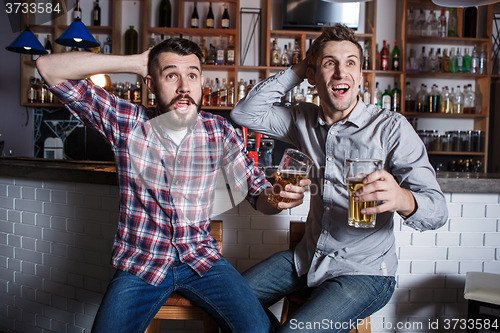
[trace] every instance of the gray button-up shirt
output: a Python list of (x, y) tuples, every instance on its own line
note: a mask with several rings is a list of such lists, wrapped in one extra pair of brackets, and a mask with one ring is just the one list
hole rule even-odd
[(388, 110), (382, 110), (374, 105), (365, 105), (360, 99), (347, 119), (330, 126), (321, 119), (321, 109), (312, 103), (303, 103), (289, 107), (274, 104), (291, 89), (301, 82), (300, 78), (289, 68), (257, 84), (246, 98), (237, 103), (231, 114), (233, 120), (243, 126), (291, 144), (312, 157), (315, 165), (309, 177), (312, 181), (310, 209), (304, 237), (295, 249), (295, 264), (299, 275), (308, 274), (308, 285), (315, 286), (332, 277), (343, 275), (395, 275), (397, 267), (393, 226), (393, 213), (387, 212), (376, 215), (376, 228), (360, 229), (348, 226), (347, 219), (348, 196), (345, 178), (345, 158), (375, 158), (383, 161), (383, 168), (393, 175), (400, 186), (411, 191), (417, 203), (417, 210), (403, 222), (416, 230), (436, 229), (443, 225), (447, 218), (447, 208), (444, 196), (437, 182), (423, 143), (404, 116)]

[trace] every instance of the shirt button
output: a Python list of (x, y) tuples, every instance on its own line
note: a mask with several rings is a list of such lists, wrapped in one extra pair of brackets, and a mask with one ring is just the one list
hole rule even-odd
[(329, 180), (326, 180), (325, 182), (328, 186), (331, 182)]
[(321, 254), (321, 250), (317, 249), (316, 252), (316, 254), (320, 255)]
[(327, 157), (327, 161), (332, 161), (332, 157)]
[(329, 211), (330, 209), (329, 205), (328, 207), (327, 205), (325, 208), (326, 211)]
[(326, 234), (324, 235), (328, 234), (328, 231), (327, 230), (323, 230), (323, 234)]

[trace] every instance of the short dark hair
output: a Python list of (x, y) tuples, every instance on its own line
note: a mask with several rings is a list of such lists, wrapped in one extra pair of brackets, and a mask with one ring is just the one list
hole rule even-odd
[(199, 45), (187, 39), (181, 38), (172, 38), (163, 41), (152, 48), (149, 54), (148, 61), (148, 73), (152, 76), (154, 68), (158, 67), (158, 58), (161, 53), (171, 52), (179, 55), (186, 56), (192, 54), (196, 55), (200, 61), (200, 66), (202, 62), (202, 52)]
[(325, 44), (330, 41), (347, 41), (351, 42), (356, 45), (359, 51), (359, 56), (361, 61), (363, 58), (363, 49), (355, 36), (355, 31), (342, 24), (338, 23), (333, 26), (328, 26), (323, 28), (320, 36), (316, 38), (310, 47), (308, 54), (308, 66), (316, 66), (318, 58)]

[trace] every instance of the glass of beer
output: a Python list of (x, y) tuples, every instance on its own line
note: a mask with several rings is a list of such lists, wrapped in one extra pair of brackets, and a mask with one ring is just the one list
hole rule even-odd
[(382, 161), (374, 159), (346, 159), (346, 166), (347, 167), (346, 178), (347, 188), (349, 197), (348, 214), (348, 225), (358, 228), (371, 228), (375, 226), (376, 216), (375, 214), (362, 214), (361, 211), (364, 208), (374, 207), (377, 205), (377, 201), (361, 202), (354, 202), (355, 194), (353, 193), (365, 185), (361, 181), (369, 174), (381, 168), (382, 166)]
[(280, 196), (281, 191), (284, 191), (287, 184), (298, 185), (301, 179), (307, 178), (307, 176), (313, 164), (312, 159), (307, 155), (295, 149), (288, 148), (285, 151), (277, 170), (275, 181), (272, 190), (272, 194), (268, 197), (268, 201), (274, 206), (279, 209), (282, 209), (277, 205), (281, 202), (289, 203), (292, 200), (288, 198), (284, 198)]

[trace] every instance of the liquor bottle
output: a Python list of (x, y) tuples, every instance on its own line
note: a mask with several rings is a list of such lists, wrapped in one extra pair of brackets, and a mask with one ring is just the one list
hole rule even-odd
[(427, 88), (425, 84), (421, 84), (421, 87), (417, 94), (416, 101), (417, 102), (416, 109), (417, 112), (428, 112), (427, 103), (427, 97), (428, 93), (427, 92)]
[(96, 0), (92, 13), (93, 23), (94, 26), (100, 26), (101, 24), (101, 9), (99, 4), (99, 0)]
[(156, 104), (156, 98), (155, 94), (151, 91), (148, 90), (147, 101), (147, 105), (150, 106), (155, 106)]
[(103, 46), (102, 50), (104, 54), (111, 54), (112, 52), (112, 42), (110, 38), (108, 36), (106, 40), (103, 44)]
[(44, 47), (46, 51), (47, 51), (49, 55), (50, 54), (52, 53), (52, 45), (50, 40), (50, 36), (48, 35), (47, 35)]
[(218, 45), (217, 43), (216, 55), (215, 64), (218, 65), (225, 65), (225, 53), (223, 40), (221, 35)]
[(229, 29), (230, 23), (230, 19), (228, 11), (227, 6), (228, 5), (224, 4), (224, 9), (223, 14), (221, 20), (221, 28), (224, 29)]
[(429, 64), (428, 70), (431, 72), (437, 72), (437, 57), (435, 53), (434, 52), (434, 48), (431, 48), (428, 56)]
[(397, 82), (394, 83), (394, 87), (391, 91), (391, 110), (395, 112), (401, 112), (401, 90), (399, 89), (398, 88)]
[(81, 20), (82, 18), (82, 11), (80, 6), (80, 2), (78, 0), (77, 3), (73, 13), (73, 16), (74, 20)]
[(231, 107), (234, 106), (235, 102), (235, 89), (233, 81), (230, 81), (229, 85), (227, 89), (227, 106)]
[(240, 79), (239, 83), (238, 84), (238, 92), (237, 101), (241, 100), (242, 99), (246, 96), (246, 92), (245, 94), (246, 88), (245, 83), (243, 79)]
[(130, 82), (126, 82), (122, 94), (122, 98), (128, 101), (131, 101), (132, 95), (132, 87)]
[(441, 37), (446, 37), (447, 33), (447, 19), (445, 15), (444, 9), (442, 7), (441, 12), (441, 13), (438, 19), (439, 21), (439, 27), (438, 36)]
[(191, 28), (199, 28), (199, 17), (197, 9), (197, 2), (194, 3), (193, 11), (191, 17)]
[(201, 36), (200, 42), (200, 46), (202, 57), (202, 64), (206, 64), (207, 62), (208, 53), (207, 49), (205, 45), (205, 39), (202, 37)]
[(226, 49), (226, 65), (234, 65), (235, 63), (235, 52), (234, 37), (231, 35), (229, 36), (228, 45)]
[(382, 94), (380, 90), (379, 89), (379, 82), (376, 82), (376, 85), (375, 90), (373, 96), (373, 104), (379, 107), (382, 107)]
[(292, 65), (297, 64), (301, 59), (301, 53), (299, 44), (299, 40), (297, 38), (295, 41), (294, 48), (292, 54)]
[(422, 49), (418, 62), (418, 67), (420, 71), (426, 71), (428, 70), (428, 66), (427, 59), (428, 61), (427, 55), (425, 50), (425, 46), (423, 46)]
[(439, 111), (440, 103), (440, 96), (441, 98), (438, 88), (437, 84), (433, 84), (430, 94), (428, 95), (427, 104), (429, 108), (429, 112), (433, 113), (437, 113)]
[(368, 105), (369, 104), (370, 104), (371, 99), (371, 95), (369, 89), (369, 85), (368, 81), (365, 81), (364, 85), (363, 96), (363, 102)]
[(442, 71), (445, 72), (449, 72), (450, 60), (449, 55), (448, 57), (448, 52), (447, 48), (444, 48), (443, 52), (442, 63)]
[(135, 32), (134, 26), (129, 26), (129, 29), (126, 31), (125, 36), (125, 53), (126, 55), (137, 54), (138, 50), (138, 35), (136, 30)]
[(374, 69), (380, 69), (381, 59), (380, 52), (378, 46), (378, 44), (376, 44), (375, 66), (376, 68)]
[(169, 0), (161, 0), (159, 8), (159, 27), (170, 27), (171, 25), (171, 5)]
[(254, 86), (254, 80), (249, 80), (249, 84), (246, 87), (245, 95), (246, 95), (251, 91)]
[(416, 110), (416, 94), (413, 88), (411, 87), (410, 82), (406, 82), (405, 97), (405, 112), (415, 112)]
[(367, 70), (371, 69), (370, 68), (370, 55), (369, 44), (365, 45), (363, 52), (363, 64), (362, 69)]
[(462, 92), (461, 91), (460, 86), (457, 86), (457, 91), (454, 93), (453, 98), (453, 113), (456, 114), (463, 114), (464, 112), (463, 107), (464, 109), (464, 96)]
[(228, 104), (227, 97), (228, 99), (228, 94), (227, 89), (226, 80), (224, 77), (222, 80), (222, 83), (219, 88), (219, 106), (224, 107), (226, 107)]
[(426, 18), (425, 13), (423, 9), (420, 9), (420, 11), (417, 17), (416, 22), (416, 29), (415, 33), (418, 35), (425, 35), (426, 25)]
[(395, 71), (399, 71), (400, 69), (400, 63), (399, 59), (400, 55), (399, 49), (397, 45), (397, 40), (395, 40), (393, 49), (391, 53), (392, 61), (392, 70)]
[(438, 36), (439, 28), (439, 23), (438, 19), (437, 19), (434, 11), (431, 11), (429, 15), (429, 19), (427, 23), (427, 35), (430, 36)]
[(215, 65), (216, 59), (216, 48), (210, 42), (209, 48), (207, 53), (206, 64), (211, 65)]
[(470, 73), (471, 69), (471, 58), (468, 52), (468, 48), (465, 48), (465, 53), (463, 57), (463, 72), (466, 73)]
[(212, 2), (209, 3), (209, 8), (206, 19), (206, 28), (211, 29), (215, 28), (214, 27), (214, 16), (212, 8)]
[(27, 93), (28, 102), (31, 103), (35, 103), (37, 102), (36, 87), (36, 78), (32, 76), (31, 78), (30, 76), (30, 84)]
[(141, 84), (140, 82), (136, 82), (136, 84), (132, 89), (132, 97), (131, 95), (132, 101), (133, 103), (140, 104), (142, 103), (142, 91)]
[(450, 13), (448, 21), (448, 25), (447, 36), (450, 37), (456, 37), (457, 35), (457, 30), (458, 18), (456, 12), (457, 11), (453, 8), (451, 8), (450, 11)]
[(478, 73), (481, 74), (486, 74), (487, 70), (487, 57), (485, 45), (482, 45), (481, 47), (481, 51), (479, 55), (479, 68)]
[(391, 110), (392, 108), (392, 98), (390, 93), (388, 92), (391, 90), (389, 85), (388, 89), (386, 89), (382, 95), (382, 108), (384, 109)]
[(472, 86), (473, 85), (469, 84), (468, 85), (464, 87), (464, 114), (474, 114), (476, 113), (475, 102), (475, 95), (473, 91), (472, 90)]
[(449, 72), (454, 73), (455, 73), (457, 69), (456, 66), (457, 65), (455, 52), (455, 48), (453, 46), (450, 51), (449, 59), (450, 57), (449, 66)]
[(283, 66), (288, 67), (290, 64), (290, 57), (288, 51), (286, 43), (284, 46), (283, 52), (281, 56), (281, 62), (280, 60), (281, 66)]
[(206, 81), (204, 85), (203, 89), (202, 106), (210, 106), (211, 104), (211, 92), (212, 94), (210, 80), (209, 78), (206, 78)]
[(437, 65), (437, 72), (441, 72), (442, 70), (442, 61), (441, 48), (438, 48), (436, 53)]
[(460, 48), (457, 48), (456, 61), (456, 72), (459, 73), (463, 72), (463, 56), (461, 54)]
[(448, 114), (452, 112), (452, 97), (447, 85), (442, 89), (441, 98), (441, 102), (439, 112)]
[(410, 7), (408, 10), (407, 15), (407, 33), (410, 37), (410, 35), (415, 35), (415, 13), (413, 12), (413, 8)]
[[(312, 90), (313, 89), (312, 87), (308, 87), (307, 90), (305, 97), (305, 102), (308, 103), (313, 103), (313, 98), (314, 98)], [(368, 102), (369, 104), (369, 101)]]
[(380, 52), (381, 61), (381, 65), (380, 66), (381, 70), (388, 70), (389, 68), (389, 54), (386, 42), (386, 40), (384, 40), (382, 49)]
[(219, 106), (220, 104), (220, 89), (219, 80), (217, 77), (215, 80), (215, 84), (212, 84), (211, 104), (211, 106)]
[(477, 15), (477, 7), (473, 6), (474, 7), (470, 7), (464, 8), (463, 27), (463, 37), (471, 37), (475, 38), (476, 37)]
[(270, 65), (273, 66), (279, 66), (280, 64), (280, 50), (278, 46), (277, 47), (277, 43), (276, 39), (274, 39), (271, 50)]
[(418, 61), (417, 61), (415, 49), (411, 48), (409, 54), (407, 65), (407, 71), (417, 71), (419, 70), (418, 65)]

